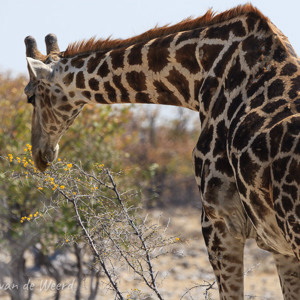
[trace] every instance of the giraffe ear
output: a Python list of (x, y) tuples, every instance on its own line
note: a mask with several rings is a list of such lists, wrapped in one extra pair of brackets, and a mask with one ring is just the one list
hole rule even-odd
[(32, 57), (28, 57), (26, 58), (27, 60), (29, 73), (31, 78), (35, 80), (49, 79), (52, 73), (52, 70), (50, 66), (44, 63), (39, 60), (31, 58)]

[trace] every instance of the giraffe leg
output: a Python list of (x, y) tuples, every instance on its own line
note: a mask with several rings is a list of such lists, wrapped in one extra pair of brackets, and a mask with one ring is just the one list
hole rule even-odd
[(300, 264), (298, 260), (295, 256), (288, 256), (280, 254), (275, 254), (273, 253), (279, 276), (283, 295), (285, 300), (296, 300), (300, 299)]
[(244, 241), (234, 238), (230, 233), (224, 221), (218, 219), (217, 221), (208, 219), (203, 209), (202, 216), (202, 230), (209, 256), (209, 259), (215, 274), (219, 289), (220, 297), (221, 300), (229, 299), (234, 300), (242, 300), (244, 292), (243, 259)]
[(291, 255), (291, 256), (281, 254), (276, 251), (268, 246), (258, 235), (256, 238), (257, 245), (262, 249), (269, 252), (273, 255), (276, 265), (279, 277), (283, 295), (285, 300), (295, 300), (300, 298), (300, 264), (298, 260), (295, 256)]

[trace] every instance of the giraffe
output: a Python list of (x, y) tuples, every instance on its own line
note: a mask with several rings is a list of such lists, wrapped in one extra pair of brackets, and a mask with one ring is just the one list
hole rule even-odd
[(58, 48), (56, 36), (52, 34), (46, 36), (47, 55), (41, 54), (37, 48), (36, 41), (30, 36), (25, 39), (27, 60), (30, 80), (24, 91), (34, 108), (32, 120), (32, 151), (35, 164), (42, 172), (57, 157), (60, 139), (87, 103), (104, 104), (127, 103), (150, 103), (180, 106), (199, 112), (201, 125), (200, 136), (193, 152), (195, 175), (203, 206), (201, 219), (203, 236), (207, 247), (209, 259), (215, 274), (221, 299), (244, 299), (243, 256), (244, 245), (247, 239), (254, 238), (259, 246), (273, 254), (278, 271), (284, 299), (299, 299), (300, 295), (300, 85), (300, 61), (288, 40), (274, 24), (256, 8), (249, 3), (215, 15), (210, 9), (204, 16), (194, 19), (187, 19), (175, 25), (151, 29), (144, 33), (125, 40), (88, 40), (71, 44), (62, 53)]

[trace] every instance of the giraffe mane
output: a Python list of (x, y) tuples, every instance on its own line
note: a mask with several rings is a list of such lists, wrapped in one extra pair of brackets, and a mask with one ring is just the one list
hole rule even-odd
[(67, 58), (80, 54), (93, 53), (91, 52), (101, 51), (105, 52), (114, 49), (130, 46), (137, 43), (149, 41), (149, 40), (171, 34), (194, 29), (205, 26), (212, 25), (237, 17), (237, 16), (249, 13), (254, 13), (266, 20), (269, 19), (261, 13), (258, 9), (248, 2), (247, 4), (238, 6), (222, 13), (216, 14), (210, 9), (202, 16), (195, 18), (190, 17), (174, 25), (167, 25), (160, 27), (156, 27), (134, 37), (126, 39), (113, 39), (109, 38), (105, 39), (97, 39), (93, 37), (89, 39), (76, 42), (69, 44), (65, 52), (63, 52), (63, 56)]

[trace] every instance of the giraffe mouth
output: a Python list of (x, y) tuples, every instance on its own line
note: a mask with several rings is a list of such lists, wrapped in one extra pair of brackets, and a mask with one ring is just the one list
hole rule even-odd
[(35, 166), (42, 172), (44, 172), (49, 166), (50, 162), (46, 160), (45, 156), (43, 155), (41, 151), (39, 151), (38, 154), (37, 158), (35, 160)]
[(55, 150), (47, 150), (44, 152), (43, 153), (40, 149), (34, 157), (34, 161), (36, 168), (42, 172), (44, 172), (57, 157), (58, 155), (58, 145), (53, 149)]

